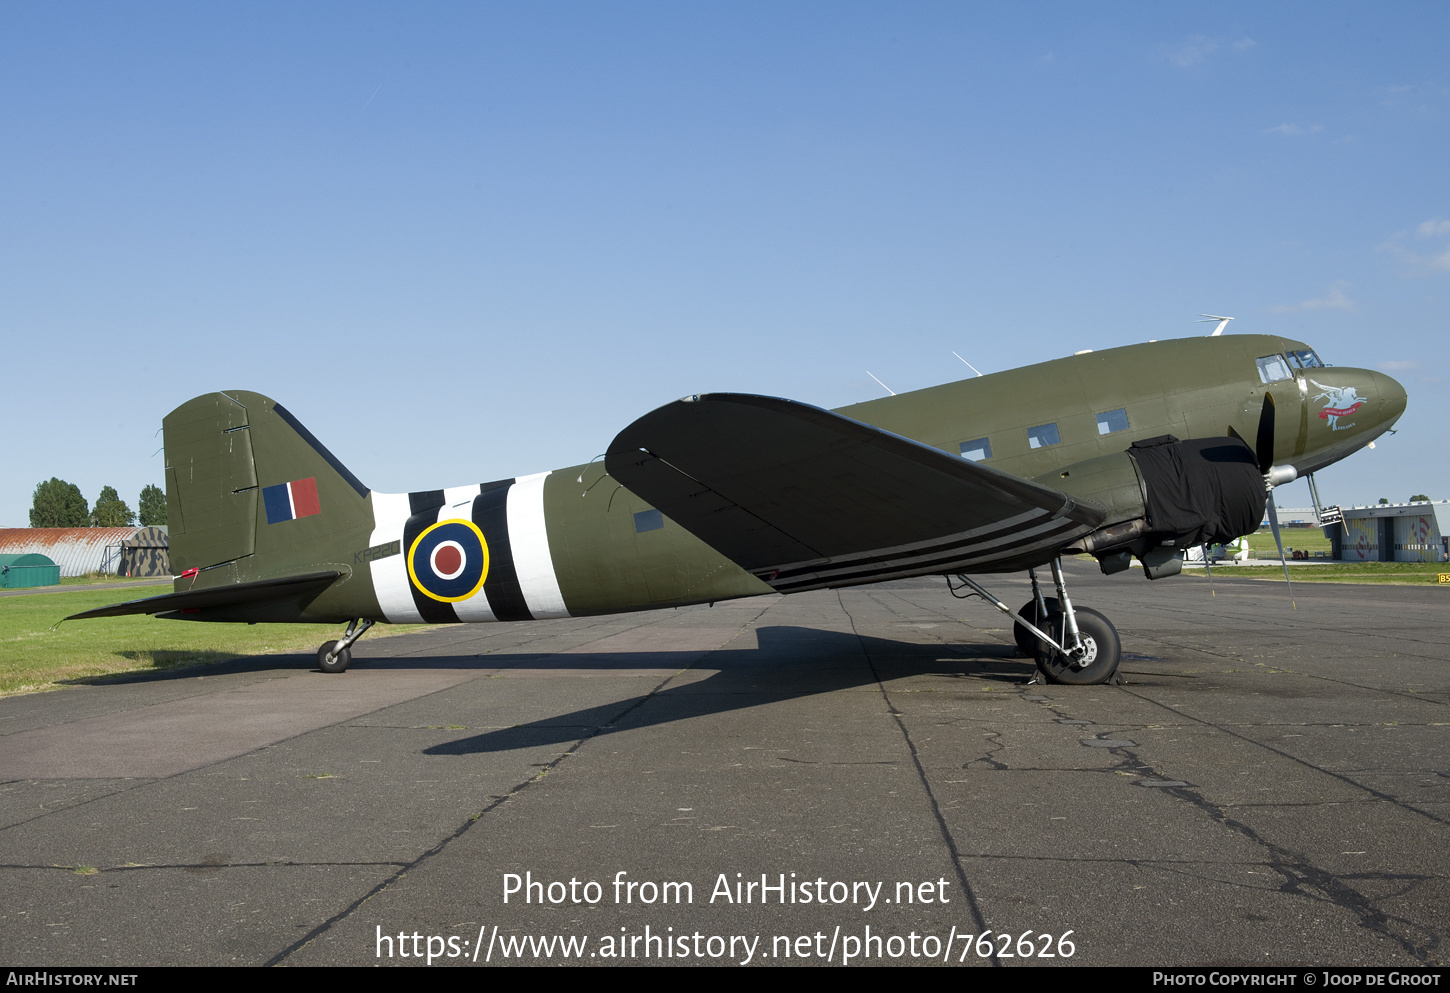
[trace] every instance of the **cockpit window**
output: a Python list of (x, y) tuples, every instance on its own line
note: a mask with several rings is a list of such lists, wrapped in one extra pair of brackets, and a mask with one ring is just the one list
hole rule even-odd
[(1304, 349), (1300, 350), (1292, 350), (1288, 352), (1289, 359), (1296, 367), (1308, 369), (1313, 368), (1323, 368), (1324, 364), (1312, 349)]
[(1256, 360), (1262, 383), (1269, 383), (1291, 379), (1293, 374), (1283, 355), (1276, 354), (1268, 356), (1261, 357)]

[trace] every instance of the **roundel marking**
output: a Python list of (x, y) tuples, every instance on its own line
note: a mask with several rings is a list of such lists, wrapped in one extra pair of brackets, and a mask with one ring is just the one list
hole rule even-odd
[(471, 598), (481, 589), (488, 574), (490, 558), (486, 541), (480, 529), (470, 520), (453, 519), (433, 524), (420, 533), (411, 546), (407, 558), (408, 572), (413, 585), (429, 598), (442, 602), (458, 602)]
[(434, 574), (445, 580), (452, 580), (461, 575), (467, 566), (467, 553), (458, 542), (453, 540), (447, 540), (435, 545), (430, 555), (430, 565)]

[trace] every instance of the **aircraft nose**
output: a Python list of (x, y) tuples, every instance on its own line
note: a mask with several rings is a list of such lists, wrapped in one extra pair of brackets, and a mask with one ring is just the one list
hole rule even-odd
[(1407, 398), (1406, 390), (1398, 381), (1387, 375), (1377, 372), (1371, 373), (1375, 395), (1379, 397), (1381, 419), (1387, 427), (1392, 425), (1403, 413), (1406, 408)]

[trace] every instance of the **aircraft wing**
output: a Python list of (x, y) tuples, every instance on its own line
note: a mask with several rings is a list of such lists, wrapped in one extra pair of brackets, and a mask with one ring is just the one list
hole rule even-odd
[(819, 408), (779, 398), (721, 393), (684, 398), (651, 412), (621, 431), (605, 456), (609, 474), (693, 534), (776, 589), (788, 592), (926, 574), (1008, 571), (1046, 563), (1064, 546), (1095, 529), (1106, 515), (1097, 505)]

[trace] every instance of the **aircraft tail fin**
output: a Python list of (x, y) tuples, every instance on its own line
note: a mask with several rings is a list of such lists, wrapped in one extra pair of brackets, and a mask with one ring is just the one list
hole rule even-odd
[(163, 420), (170, 552), (174, 575), (197, 569), (192, 589), (318, 571), (318, 567), (340, 558), (344, 549), (370, 531), (373, 521), (368, 489), (286, 409), (262, 394), (228, 390), (198, 397), (177, 408)]

